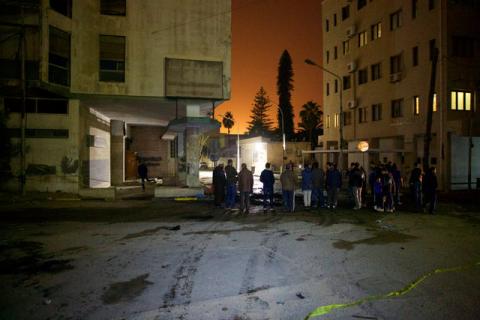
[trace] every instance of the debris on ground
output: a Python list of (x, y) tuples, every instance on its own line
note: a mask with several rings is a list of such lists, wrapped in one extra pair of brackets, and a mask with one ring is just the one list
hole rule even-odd
[(304, 297), (302, 293), (297, 293), (296, 296), (301, 299), (305, 299), (305, 295)]

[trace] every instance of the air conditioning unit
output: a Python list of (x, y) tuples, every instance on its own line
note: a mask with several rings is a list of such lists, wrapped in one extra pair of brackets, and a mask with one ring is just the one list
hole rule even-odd
[(346, 35), (348, 38), (352, 38), (355, 34), (356, 33), (356, 29), (354, 25), (350, 26), (346, 31)]
[(401, 72), (396, 72), (398, 73), (394, 73), (390, 75), (390, 82), (393, 83), (401, 81)]
[(356, 69), (356, 63), (353, 61), (347, 64), (347, 69), (349, 73), (350, 71), (350, 73), (355, 71)]
[(356, 101), (354, 100), (351, 100), (347, 101), (347, 107), (350, 109), (354, 109), (356, 106)]

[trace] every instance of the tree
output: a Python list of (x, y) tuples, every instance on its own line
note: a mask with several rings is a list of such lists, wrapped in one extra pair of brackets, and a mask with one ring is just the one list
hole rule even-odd
[(251, 109), (252, 114), (250, 117), (252, 120), (248, 122), (249, 126), (247, 130), (248, 130), (249, 135), (269, 135), (270, 133), (272, 122), (268, 118), (267, 114), (268, 110), (271, 106), (270, 99), (262, 85), (255, 96), (252, 111)]
[(230, 133), (230, 129), (234, 126), (235, 122), (233, 116), (233, 115), (229, 110), (228, 113), (227, 111), (223, 117), (222, 122), (223, 126), (227, 129), (229, 135)]
[[(279, 63), (277, 79), (277, 92), (279, 99), (278, 107), (283, 111), (284, 123), (284, 131), (287, 138), (290, 139), (294, 136), (294, 119), (293, 108), (291, 102), (291, 92), (293, 89), (293, 76), (292, 61), (290, 55), (285, 49), (281, 56)], [(282, 114), (280, 110), (277, 112), (278, 126), (281, 131), (282, 121)]]
[(298, 125), (305, 134), (308, 141), (310, 141), (312, 150), (315, 148), (317, 140), (313, 137), (318, 136), (322, 128), (322, 117), (323, 113), (320, 109), (320, 107), (315, 101), (309, 101), (303, 105), (300, 114), (301, 122), (298, 123)]

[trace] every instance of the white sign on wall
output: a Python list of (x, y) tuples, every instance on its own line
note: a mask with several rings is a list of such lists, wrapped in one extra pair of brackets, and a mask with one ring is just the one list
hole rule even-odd
[(165, 58), (165, 96), (179, 98), (198, 98), (223, 99), (223, 62), (219, 61), (207, 61)]

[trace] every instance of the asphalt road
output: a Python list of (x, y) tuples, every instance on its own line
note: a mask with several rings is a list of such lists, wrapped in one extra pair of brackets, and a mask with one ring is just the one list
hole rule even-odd
[(0, 319), (196, 319), (246, 320), (251, 319), (303, 319), (319, 306), (339, 305), (327, 313), (312, 319), (480, 319), (480, 256), (480, 216), (475, 207), (468, 209), (455, 205), (444, 205), (441, 214), (435, 216), (402, 212), (386, 215), (364, 210), (358, 211), (349, 210), (266, 214), (255, 212), (249, 215), (226, 215), (206, 202), (183, 203), (155, 200), (147, 201), (94, 202), (90, 201), (57, 201), (0, 205)]

